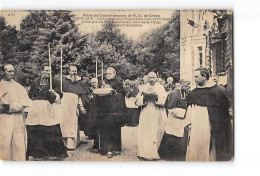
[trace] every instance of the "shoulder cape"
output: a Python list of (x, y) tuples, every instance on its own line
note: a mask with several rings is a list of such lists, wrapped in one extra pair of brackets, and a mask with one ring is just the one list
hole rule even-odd
[(181, 99), (180, 92), (180, 90), (178, 89), (174, 89), (174, 91), (168, 94), (164, 107), (167, 109), (177, 108), (181, 108), (186, 109), (186, 103), (184, 99)]
[(124, 97), (125, 95), (125, 90), (124, 90), (122, 82), (117, 78), (115, 78), (111, 80), (105, 80), (105, 83), (109, 85), (115, 90), (117, 91), (115, 92), (122, 94)]
[(220, 88), (216, 85), (215, 85), (211, 87), (201, 88), (196, 88), (192, 91), (190, 93), (187, 97), (186, 100), (188, 104), (195, 104), (201, 106), (219, 106), (217, 107), (229, 106), (229, 101), (227, 97)]
[(63, 80), (63, 92), (68, 92), (78, 94), (90, 94), (91, 92), (91, 91), (88, 85), (82, 81), (79, 81), (75, 83), (72, 83), (71, 80), (70, 80), (66, 78), (64, 79)]

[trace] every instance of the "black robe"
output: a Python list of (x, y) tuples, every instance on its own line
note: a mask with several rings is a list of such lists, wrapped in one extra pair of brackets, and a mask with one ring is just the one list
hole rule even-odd
[[(35, 79), (32, 84), (28, 96), (29, 94), (30, 99), (35, 100), (48, 100), (51, 104), (55, 102), (56, 96), (50, 92), (49, 93), (50, 87), (50, 85), (49, 78), (46, 85), (40, 85), (41, 77), (39, 77)], [(62, 98), (62, 93), (60, 87), (60, 82), (56, 79), (53, 78), (52, 81), (52, 89), (61, 96), (59, 97)]]
[[(128, 126), (135, 126), (139, 124), (140, 109), (138, 108), (127, 108), (129, 120), (128, 118)], [(126, 87), (125, 89), (126, 95), (124, 95), (128, 98), (132, 97), (136, 97), (137, 96), (139, 92), (139, 88), (135, 86), (134, 86), (132, 90), (131, 91), (130, 87)]]
[[(60, 126), (60, 124), (57, 124), (52, 126), (36, 125), (27, 125), (27, 154), (26, 152), (27, 160), (29, 156), (36, 158), (38, 158), (53, 157), (64, 158), (68, 157), (66, 150), (66, 148), (62, 140), (62, 136)], [(29, 97), (33, 100), (48, 100), (51, 104), (54, 103), (55, 99), (56, 99), (56, 95), (50, 92), (49, 93), (50, 85), (49, 79), (46, 85), (40, 85), (40, 83), (41, 77), (37, 77), (33, 82), (30, 89), (29, 93)], [(60, 88), (60, 84), (58, 80), (54, 79), (52, 79), (52, 88), (55, 92), (59, 94), (62, 99), (62, 94)]]
[(126, 95), (122, 82), (117, 78), (116, 78), (109, 80), (105, 80), (105, 83), (109, 85), (115, 90), (116, 90), (117, 93), (122, 95), (125, 96), (125, 93)]
[(127, 118), (126, 107), (124, 98), (125, 92), (122, 83), (117, 79), (104, 81), (111, 86), (116, 92), (111, 95), (105, 96), (94, 96), (91, 103), (91, 107), (89, 115), (89, 119), (87, 124), (88, 134), (91, 136), (95, 136), (97, 128), (100, 135), (100, 143), (101, 151), (104, 155), (109, 151), (121, 151), (121, 126), (124, 125)]
[(63, 78), (63, 92), (67, 92), (76, 94), (81, 98), (83, 106), (86, 109), (87, 113), (85, 114), (83, 114), (80, 110), (79, 115), (79, 119), (78, 117), (79, 125), (79, 129), (82, 131), (84, 131), (86, 127), (87, 115), (88, 114), (90, 109), (90, 104), (91, 106), (89, 95), (91, 94), (91, 90), (87, 84), (82, 81), (77, 81), (79, 82), (72, 83), (70, 79), (65, 78), (64, 80)]
[(173, 84), (167, 83), (164, 87), (166, 91), (166, 92), (170, 92), (174, 90), (176, 86)]
[(197, 105), (207, 107), (209, 115), (209, 119), (211, 127), (211, 146), (213, 139), (215, 140), (216, 154), (216, 161), (226, 161), (230, 160), (233, 156), (233, 143), (232, 134), (233, 132), (231, 126), (231, 119), (229, 113), (230, 102), (227, 97), (221, 89), (216, 85), (212, 87), (200, 88), (196, 88), (188, 95), (186, 99), (188, 106)]
[[(187, 125), (184, 129), (184, 136), (182, 137), (176, 137), (176, 136), (165, 133), (163, 137), (158, 151), (161, 158), (168, 160), (184, 161), (185, 160), (187, 145), (188, 131), (188, 127)], [(167, 116), (168, 114), (168, 109), (177, 108), (187, 109), (186, 100), (181, 98), (180, 90), (179, 89), (175, 89), (170, 93), (168, 94), (164, 107), (165, 107), (167, 111)]]

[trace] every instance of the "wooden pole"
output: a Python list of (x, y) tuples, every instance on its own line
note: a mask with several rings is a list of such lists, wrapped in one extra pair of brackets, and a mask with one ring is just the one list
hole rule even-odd
[(50, 48), (50, 44), (48, 44), (49, 54), (49, 60), (50, 74), (50, 90), (52, 90), (52, 75), (51, 62)]
[(62, 46), (61, 48), (61, 54), (60, 67), (60, 82), (61, 92), (63, 92), (63, 86), (62, 88), (63, 84), (62, 85), (63, 78), (63, 66), (62, 62), (63, 64), (62, 51)]
[(98, 78), (98, 74), (97, 76), (98, 72), (97, 70), (98, 68), (98, 61), (96, 57), (96, 78)]
[(104, 79), (103, 78), (104, 73), (103, 70), (103, 58), (101, 63), (102, 71), (102, 83)]

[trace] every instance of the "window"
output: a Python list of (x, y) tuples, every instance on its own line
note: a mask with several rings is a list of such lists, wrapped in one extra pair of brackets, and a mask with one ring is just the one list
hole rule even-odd
[(198, 51), (199, 61), (199, 66), (202, 67), (203, 61), (202, 57), (203, 59), (202, 54), (202, 47), (200, 47), (202, 46), (198, 47)]

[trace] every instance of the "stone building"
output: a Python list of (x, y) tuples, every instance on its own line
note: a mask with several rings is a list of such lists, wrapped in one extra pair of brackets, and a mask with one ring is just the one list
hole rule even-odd
[(194, 83), (194, 70), (199, 67), (205, 67), (209, 69), (212, 75), (219, 75), (219, 83), (226, 86), (229, 96), (232, 97), (233, 81), (233, 71), (232, 66), (233, 62), (233, 58), (232, 21), (232, 11), (228, 10), (182, 10), (180, 13), (180, 78), (188, 80)]

